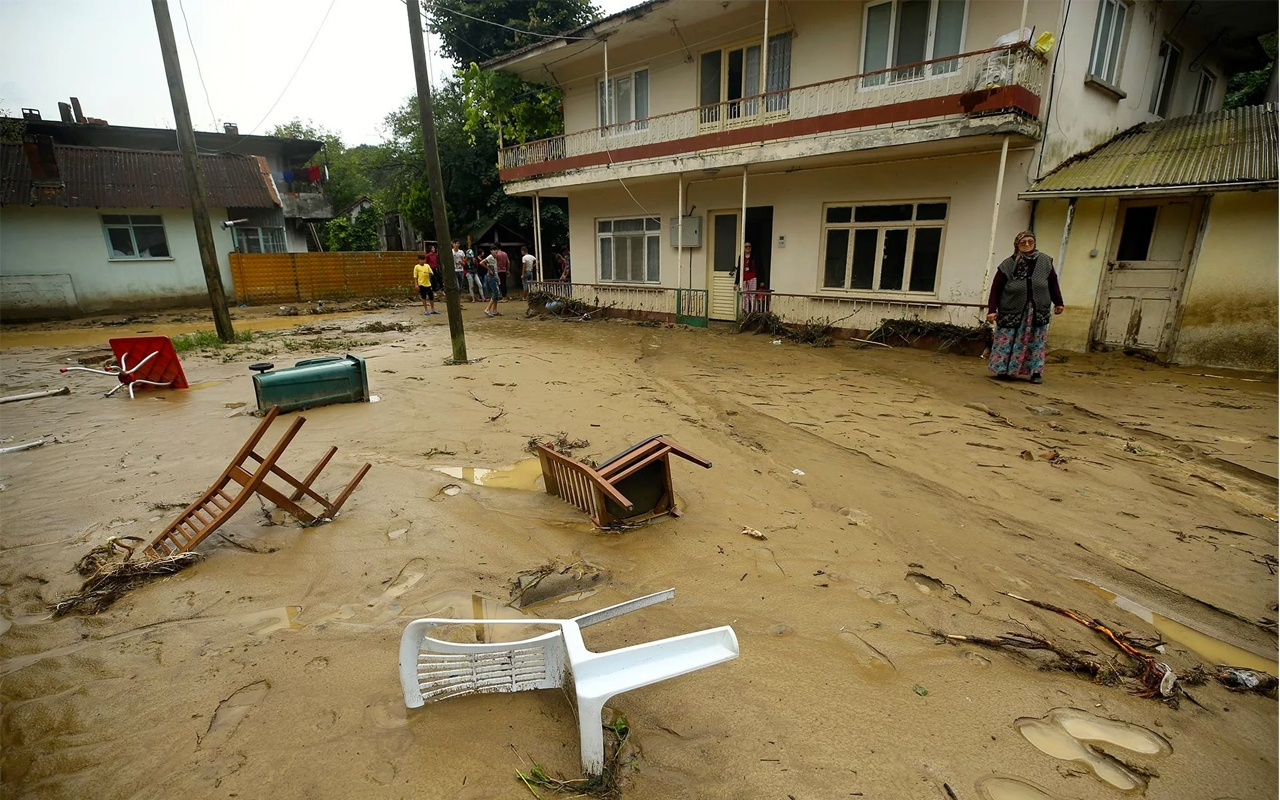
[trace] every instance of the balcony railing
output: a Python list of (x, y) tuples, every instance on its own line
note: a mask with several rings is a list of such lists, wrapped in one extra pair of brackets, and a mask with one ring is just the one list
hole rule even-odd
[[(606, 126), (503, 148), (499, 154), (499, 169), (520, 171), (506, 180), (557, 169), (551, 162), (569, 161), (558, 168), (595, 165), (733, 145), (736, 139), (756, 141), (1003, 111), (1019, 111), (1030, 117), (1037, 117), (1046, 75), (1046, 59), (1023, 43), (886, 69)], [(754, 131), (755, 138), (726, 135), (761, 126), (777, 126), (769, 131)], [(535, 168), (546, 163), (549, 169)]]

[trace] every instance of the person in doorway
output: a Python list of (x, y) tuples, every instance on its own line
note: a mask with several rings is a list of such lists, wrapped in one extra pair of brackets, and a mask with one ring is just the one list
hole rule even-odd
[(419, 253), (418, 262), (413, 271), (415, 284), (423, 305), (425, 315), (439, 314), (434, 307), (433, 271), (429, 263), (427, 254)]
[(571, 281), (570, 251), (567, 247), (557, 258), (560, 269), (559, 281), (567, 283)]
[(738, 277), (740, 290), (743, 294), (743, 308), (744, 312), (750, 313), (756, 310), (758, 305), (757, 286), (758, 282), (757, 263), (753, 255), (753, 248), (751, 242), (747, 241), (743, 243), (743, 253)]
[[(470, 289), (465, 268), (465, 252), (460, 249), (460, 241), (456, 240), (452, 242), (452, 251), (454, 272), (460, 297), (462, 292), (466, 292)], [(471, 294), (471, 302), (475, 301), (474, 291)]]
[(1052, 258), (1037, 250), (1035, 235), (1027, 230), (1014, 237), (1015, 252), (998, 266), (989, 295), (987, 321), (995, 325), (989, 363), (989, 368), (998, 380), (1009, 380), (1021, 376), (1030, 376), (1030, 383), (1042, 384), (1048, 330), (1051, 316), (1063, 313), (1064, 304)]
[(508, 290), (507, 283), (510, 261), (509, 256), (498, 246), (493, 249), (493, 255), (496, 261), (497, 275), (497, 281), (500, 293), (500, 302), (506, 302)]
[(497, 283), (497, 260), (492, 252), (486, 251), (484, 257), (479, 263), (479, 270), (488, 299), (488, 303), (485, 310), (486, 317), (495, 317), (500, 315), (497, 309), (500, 295)]
[(535, 281), (537, 261), (535, 257), (530, 254), (527, 246), (521, 246), (521, 253), (522, 277), (522, 285), (527, 293), (531, 283)]

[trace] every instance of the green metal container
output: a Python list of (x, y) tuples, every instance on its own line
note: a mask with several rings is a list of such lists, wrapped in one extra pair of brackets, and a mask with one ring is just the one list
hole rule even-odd
[(252, 376), (258, 408), (264, 414), (274, 405), (279, 405), (281, 412), (285, 412), (331, 404), (364, 401), (369, 399), (366, 362), (362, 358), (352, 355), (304, 359), (297, 362), (294, 367), (268, 371)]

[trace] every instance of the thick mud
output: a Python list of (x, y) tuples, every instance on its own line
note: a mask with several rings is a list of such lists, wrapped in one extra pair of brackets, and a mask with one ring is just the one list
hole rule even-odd
[[(494, 320), (465, 305), (470, 365), (450, 367), (447, 326), (413, 307), (295, 323), (336, 325), (324, 335), (368, 359), (371, 390), (382, 402), (315, 408), (281, 463), (301, 475), (333, 444), (340, 448), (317, 487), (333, 493), (366, 460), (374, 466), (334, 523), (305, 529), (253, 501), (202, 547), (204, 561), (132, 592), (99, 616), (51, 619), (48, 604), (77, 590), (76, 559), (111, 536), (153, 535), (214, 480), (257, 423), (248, 363), (270, 359), (280, 367), (312, 354), (308, 336), (277, 330), (244, 346), (181, 356), (194, 391), (149, 391), (103, 399), (109, 379), (57, 369), (97, 355), (130, 327), (49, 326), (0, 332), (0, 393), (70, 386), (73, 394), (0, 406), (0, 440), (55, 439), (39, 449), (0, 456), (0, 693), (3, 796), (40, 798), (226, 796), (489, 798), (529, 797), (514, 773), (537, 762), (551, 773), (578, 774), (576, 715), (561, 691), (481, 695), (405, 710), (397, 672), (399, 634), (414, 617), (567, 617), (674, 586), (675, 599), (585, 630), (587, 645), (599, 651), (729, 623), (740, 639), (740, 659), (615, 697), (609, 707), (626, 715), (639, 756), (623, 782), (624, 798), (870, 798), (1017, 797), (1110, 798), (1127, 786), (1154, 798), (1265, 797), (1277, 794), (1277, 702), (1202, 684), (1178, 707), (1040, 667), (1037, 656), (938, 643), (929, 630), (990, 636), (1030, 629), (1062, 646), (1112, 658), (1115, 648), (1076, 622), (1005, 597), (1005, 591), (1070, 608), (1135, 636), (1167, 636), (1160, 658), (1181, 674), (1206, 663), (1204, 645), (1178, 637), (1165, 619), (1269, 663), (1276, 661), (1276, 380), (1267, 376), (1162, 367), (1112, 355), (1076, 355), (1049, 366), (1044, 386), (989, 381), (982, 360), (915, 351), (771, 344), (767, 337), (600, 322), (527, 321), (513, 302)], [(709, 471), (672, 461), (684, 516), (617, 533), (602, 534), (526, 469), (529, 439), (562, 433), (591, 443), (574, 454), (598, 462), (658, 432), (714, 463)], [(550, 564), (588, 564), (604, 578), (518, 610), (507, 607), (528, 571)], [(409, 332), (354, 333), (360, 323), (410, 324)], [(273, 442), (296, 415), (284, 415), (266, 439)]]

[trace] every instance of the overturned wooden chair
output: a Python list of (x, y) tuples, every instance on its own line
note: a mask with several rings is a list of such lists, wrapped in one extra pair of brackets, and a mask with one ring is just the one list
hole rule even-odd
[[(199, 499), (190, 505), (161, 532), (143, 552), (150, 557), (161, 557), (191, 551), (226, 522), (256, 493), (307, 525), (332, 520), (371, 467), (367, 462), (332, 502), (311, 488), (338, 448), (332, 446), (303, 480), (299, 480), (278, 466), (277, 462), (305, 422), (305, 417), (296, 417), (285, 433), (264, 457), (254, 450), (278, 415), (279, 407), (273, 406), (218, 479)], [(265, 482), (269, 476), (276, 476), (293, 488), (288, 495)], [(314, 515), (298, 504), (305, 497), (320, 504), (320, 512)]]
[(547, 493), (558, 496), (585, 512), (597, 526), (604, 528), (623, 522), (636, 522), (667, 514), (679, 516), (671, 477), (670, 456), (675, 455), (704, 468), (710, 468), (712, 463), (684, 449), (659, 434), (641, 442), (594, 468), (563, 455), (540, 443), (535, 447), (542, 469)]

